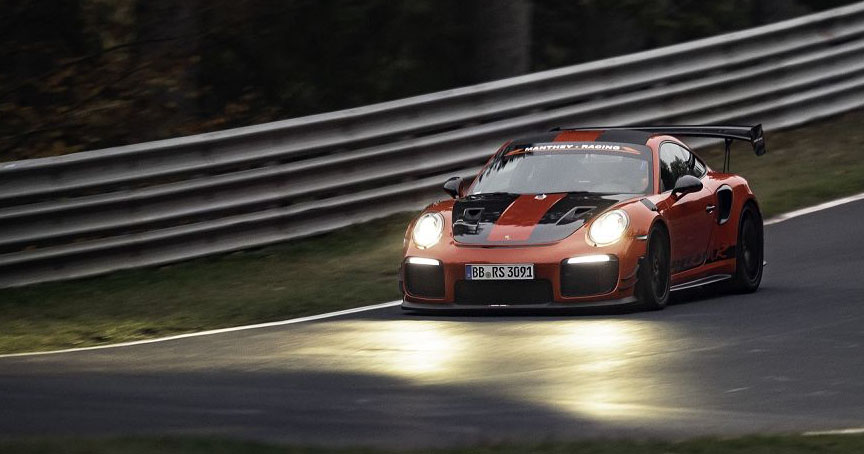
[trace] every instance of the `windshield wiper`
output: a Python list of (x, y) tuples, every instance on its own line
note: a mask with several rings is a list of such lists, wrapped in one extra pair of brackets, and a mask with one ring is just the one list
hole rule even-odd
[(491, 196), (518, 196), (522, 194), (520, 194), (507, 192), (482, 192), (484, 193), (479, 193), (471, 194), (470, 196), (474, 197)]
[(613, 195), (622, 195), (641, 194), (645, 193), (631, 192), (607, 192), (585, 191), (568, 191), (567, 194), (586, 195), (608, 196)]

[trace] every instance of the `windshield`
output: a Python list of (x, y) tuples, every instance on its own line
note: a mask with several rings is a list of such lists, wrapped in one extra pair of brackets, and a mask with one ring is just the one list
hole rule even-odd
[(499, 155), (478, 177), (470, 191), (473, 194), (502, 192), (524, 194), (583, 192), (611, 194), (629, 193), (636, 194), (648, 194), (651, 190), (651, 151), (647, 147), (638, 145), (590, 142), (572, 143), (522, 144), (510, 147)]

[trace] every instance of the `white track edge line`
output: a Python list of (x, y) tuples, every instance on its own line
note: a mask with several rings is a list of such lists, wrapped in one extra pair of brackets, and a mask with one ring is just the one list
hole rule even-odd
[(864, 199), (864, 193), (850, 196), (826, 202), (806, 208), (796, 210), (776, 216), (764, 222), (764, 225), (770, 225), (782, 222), (790, 219), (809, 214), (848, 203)]
[(284, 320), (203, 331), (158, 338), (104, 345), (39, 352), (33, 352), (6, 354), (0, 354), (0, 359), (14, 357), (49, 355), (54, 354), (106, 349), (141, 345), (216, 334), (294, 324), (368, 311), (396, 306), (402, 303), (402, 300), (394, 301), (344, 310), (320, 314)]
[[(197, 332), (159, 338), (113, 344), (88, 347), (66, 349), (42, 352), (35, 352), (4, 354), (0, 354), (0, 359), (14, 357), (46, 355), (124, 347), (196, 337), (245, 330), (293, 324), (335, 317), (350, 314), (395, 306), (401, 304), (401, 301), (392, 301), (390, 302), (327, 313), (285, 320)], [(779, 215), (764, 222), (764, 225), (770, 225), (844, 204), (864, 199), (864, 193), (838, 199)]]
[(815, 431), (805, 432), (801, 435), (808, 436), (812, 436), (835, 435), (849, 435), (864, 434), (864, 428), (851, 428), (847, 429), (839, 429), (835, 430)]

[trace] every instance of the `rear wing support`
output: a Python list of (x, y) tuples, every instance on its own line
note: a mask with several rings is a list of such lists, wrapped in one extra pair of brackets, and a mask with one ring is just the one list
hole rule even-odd
[(754, 126), (719, 126), (715, 125), (693, 126), (655, 126), (603, 127), (555, 128), (551, 131), (638, 131), (653, 134), (694, 137), (723, 138), (725, 143), (724, 166), (724, 172), (728, 172), (730, 165), (731, 145), (734, 140), (740, 140), (749, 142), (757, 156), (764, 155), (767, 151), (764, 139), (763, 129), (761, 123)]
[(723, 139), (725, 143), (724, 158), (724, 163), (723, 172), (727, 174), (730, 170), (730, 164), (731, 146), (734, 139), (728, 138)]

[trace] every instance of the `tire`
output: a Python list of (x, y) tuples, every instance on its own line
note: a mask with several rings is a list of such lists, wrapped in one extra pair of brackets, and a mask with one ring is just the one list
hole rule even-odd
[(739, 218), (738, 239), (736, 249), (736, 267), (732, 279), (728, 281), (727, 290), (736, 293), (751, 293), (756, 291), (759, 287), (762, 279), (764, 259), (764, 242), (762, 216), (752, 203), (747, 203), (744, 207)]
[(664, 227), (658, 226), (653, 228), (649, 234), (646, 256), (639, 268), (635, 293), (639, 306), (645, 310), (662, 310), (668, 303), (670, 296), (671, 275), (670, 268), (670, 245), (668, 233)]

